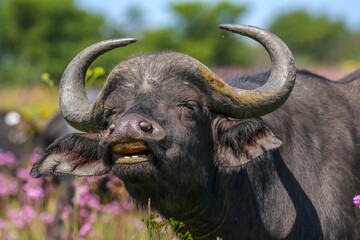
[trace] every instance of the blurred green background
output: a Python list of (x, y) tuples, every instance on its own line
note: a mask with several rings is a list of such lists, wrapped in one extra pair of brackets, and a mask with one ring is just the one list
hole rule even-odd
[[(66, 66), (77, 53), (91, 44), (108, 38), (133, 37), (138, 39), (137, 43), (108, 53), (96, 60), (92, 67), (102, 66), (104, 70), (102, 74), (97, 74), (96, 79), (103, 80), (112, 68), (123, 59), (137, 54), (163, 51), (168, 49), (186, 53), (222, 73), (221, 69), (260, 69), (265, 69), (270, 66), (267, 54), (261, 46), (245, 38), (216, 28), (221, 23), (243, 23), (243, 19), (251, 12), (251, 8), (246, 4), (229, 1), (186, 1), (166, 1), (164, 11), (154, 13), (144, 5), (133, 2), (133, 4), (123, 4), (127, 1), (106, 1), (102, 3), (110, 12), (109, 3), (114, 4), (114, 9), (124, 5), (125, 9), (118, 13), (118, 21), (112, 21), (103, 8), (96, 9), (95, 1), (77, 0), (0, 0), (0, 88), (0, 110), (16, 109), (30, 118), (34, 115), (52, 116), (53, 112), (57, 111), (56, 87)], [(327, 15), (310, 13), (302, 8), (295, 7), (287, 11), (277, 11), (266, 24), (266, 28), (276, 34), (289, 46), (295, 57), (298, 67), (314, 69), (318, 73), (324, 73), (334, 80), (344, 72), (350, 72), (360, 66), (360, 25), (354, 25), (350, 28), (339, 18), (332, 18)], [(149, 27), (149, 19), (162, 17), (158, 15), (171, 16), (169, 24), (164, 23)], [(44, 82), (55, 85), (52, 92)], [(41, 97), (43, 91), (52, 96)], [(338, 68), (344, 70), (339, 74)], [(154, 7), (158, 1), (154, 1)]]
[[(168, 9), (174, 20), (172, 26), (143, 28), (146, 9), (132, 5), (125, 10), (122, 23), (115, 24), (105, 20), (105, 16), (81, 9), (73, 0), (1, 0), (0, 5), (0, 86), (6, 86), (39, 82), (42, 73), (48, 72), (54, 80), (58, 80), (69, 61), (81, 50), (91, 44), (104, 39), (119, 37), (134, 37), (138, 38), (138, 43), (123, 49), (107, 54), (99, 61), (95, 65), (105, 66), (107, 72), (118, 62), (125, 57), (146, 52), (156, 52), (170, 49), (186, 53), (208, 65), (215, 67), (228, 66), (240, 66), (245, 67), (256, 66), (266, 55), (258, 45), (250, 44), (242, 38), (218, 29), (217, 25), (221, 23), (241, 23), (241, 17), (248, 12), (246, 5), (223, 1), (219, 1), (208, 4), (204, 2), (170, 3)], [(268, 29), (278, 35), (290, 48), (294, 54), (298, 64), (305, 66), (315, 64), (340, 64), (345, 61), (360, 61), (360, 31), (350, 30), (341, 22), (332, 20), (324, 16), (315, 16), (304, 11), (296, 11), (273, 17)]]

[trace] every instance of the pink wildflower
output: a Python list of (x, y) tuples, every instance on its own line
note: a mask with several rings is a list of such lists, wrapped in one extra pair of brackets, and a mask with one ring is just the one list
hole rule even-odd
[(87, 218), (88, 217), (90, 213), (89, 212), (86, 208), (81, 208), (79, 212), (79, 215), (84, 218)]
[(116, 215), (120, 214), (121, 210), (120, 206), (118, 202), (118, 201), (115, 200), (111, 202), (105, 205), (104, 204), (103, 210), (104, 212), (111, 213), (115, 215)]
[(72, 212), (72, 207), (70, 205), (66, 205), (63, 209), (62, 214), (61, 212), (60, 217), (63, 221), (64, 220), (68, 219), (70, 215)]
[(29, 198), (35, 200), (39, 199), (44, 197), (45, 193), (44, 189), (40, 186), (33, 186), (30, 184), (24, 184), (23, 189), (26, 193)]
[(96, 222), (97, 220), (97, 216), (95, 214), (91, 214), (87, 219), (86, 221), (92, 223)]
[(33, 186), (40, 186), (42, 185), (44, 181), (43, 178), (34, 178), (30, 176), (30, 169), (22, 168), (18, 168), (16, 172), (16, 174), (17, 178), (18, 178), (26, 183), (31, 184)]
[(86, 236), (95, 237), (95, 234), (92, 229), (92, 224), (91, 222), (87, 222), (83, 225), (82, 225), (79, 231), (79, 235), (82, 236)]
[(6, 166), (12, 167), (14, 166), (16, 162), (16, 158), (14, 154), (15, 153), (4, 151), (1, 149), (0, 150), (0, 166), (8, 165)]
[(31, 177), (29, 173), (30, 173), (29, 169), (23, 168), (18, 168), (16, 172), (16, 176), (20, 179), (24, 181), (28, 181), (30, 177)]
[(100, 202), (100, 198), (96, 194), (92, 194), (90, 191), (89, 187), (85, 185), (82, 185), (78, 187), (78, 197), (73, 198), (73, 203), (78, 203), (80, 207), (84, 208), (87, 207), (94, 210), (99, 211), (103, 210), (102, 209), (102, 205)]
[(121, 186), (122, 182), (118, 177), (112, 176), (108, 179), (110, 180), (106, 183), (106, 187), (109, 189), (111, 189), (117, 186)]
[(102, 209), (102, 204), (100, 202), (100, 197), (95, 194), (92, 194), (88, 195), (88, 197), (87, 206), (91, 209), (98, 211), (101, 211)]
[(16, 179), (12, 177), (8, 177), (0, 173), (0, 197), (10, 196), (15, 195), (18, 189), (18, 184)]
[(29, 205), (27, 205), (23, 207), (21, 212), (24, 218), (28, 219), (32, 219), (36, 217), (36, 213), (33, 207)]
[(5, 230), (9, 228), (9, 224), (6, 220), (2, 219), (0, 219), (0, 229)]
[(133, 223), (136, 230), (140, 230), (143, 229), (144, 225), (145, 224), (141, 221), (137, 219), (135, 219)]
[(54, 217), (48, 213), (47, 212), (43, 212), (39, 214), (39, 218), (43, 223), (48, 224), (52, 223), (54, 221)]
[(122, 205), (123, 209), (127, 211), (131, 211), (133, 208), (133, 206), (130, 201), (126, 201), (122, 203)]
[(29, 171), (25, 168), (21, 168), (21, 167), (17, 169), (16, 172), (16, 176), (20, 179), (26, 181), (29, 177)]
[(35, 147), (29, 158), (29, 159), (31, 163), (35, 163), (39, 158), (41, 154), (42, 150), (40, 147)]
[(356, 195), (353, 200), (354, 204), (360, 208), (360, 195)]
[(36, 215), (34, 209), (30, 206), (24, 206), (23, 209), (18, 210), (12, 209), (8, 210), (8, 216), (17, 228), (23, 229), (26, 224), (31, 222), (35, 216)]

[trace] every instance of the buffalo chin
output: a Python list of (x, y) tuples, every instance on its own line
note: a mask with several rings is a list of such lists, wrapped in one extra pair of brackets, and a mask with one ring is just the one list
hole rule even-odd
[(112, 166), (111, 174), (112, 174), (118, 177), (125, 182), (136, 183), (140, 183), (144, 181), (144, 180), (157, 174), (158, 170), (150, 159), (142, 162), (134, 163), (120, 163), (122, 164), (117, 163)]

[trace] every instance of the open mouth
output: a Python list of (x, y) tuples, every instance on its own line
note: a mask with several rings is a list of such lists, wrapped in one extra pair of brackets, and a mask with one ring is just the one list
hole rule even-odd
[(142, 142), (136, 142), (134, 143), (127, 143), (115, 144), (112, 148), (113, 155), (115, 160), (115, 164), (135, 164), (151, 160), (153, 158), (152, 157), (147, 146)]

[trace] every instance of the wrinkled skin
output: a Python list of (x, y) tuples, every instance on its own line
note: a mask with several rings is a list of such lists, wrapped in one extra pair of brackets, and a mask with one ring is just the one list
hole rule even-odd
[[(197, 77), (188, 56), (170, 51), (158, 54), (150, 54), (132, 58), (118, 65), (111, 73), (103, 91), (104, 117), (108, 126), (106, 130), (98, 133), (85, 133), (71, 134), (57, 140), (47, 149), (31, 171), (33, 176), (54, 175), (77, 175), (84, 176), (114, 174), (123, 180), (131, 196), (141, 205), (146, 205), (149, 197), (153, 208), (168, 218), (172, 217), (185, 223), (184, 231), (189, 231), (195, 239), (214, 239), (218, 236), (224, 239), (360, 239), (360, 213), (351, 202), (352, 197), (360, 192), (360, 123), (359, 96), (360, 76), (355, 76), (348, 84), (336, 84), (307, 72), (299, 72), (294, 90), (288, 101), (278, 110), (261, 118), (253, 119), (233, 119), (209, 110), (205, 94), (200, 87), (190, 83), (196, 81)], [(264, 83), (268, 77), (269, 73), (261, 73), (254, 76), (232, 79), (227, 82), (245, 89), (252, 89)], [(123, 155), (147, 155), (136, 163), (116, 163)], [(121, 146), (126, 146), (126, 150), (118, 150)]]

